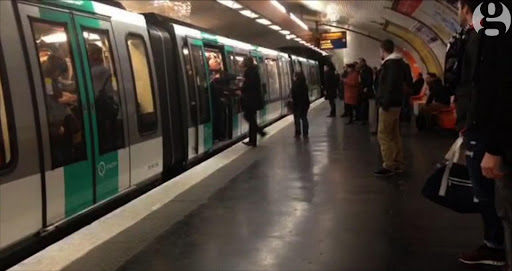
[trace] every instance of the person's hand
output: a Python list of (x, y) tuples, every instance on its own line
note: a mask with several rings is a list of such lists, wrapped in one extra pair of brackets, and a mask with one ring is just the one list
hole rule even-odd
[(481, 163), (482, 172), (484, 176), (490, 179), (498, 179), (503, 177), (504, 175), (500, 168), (501, 168), (502, 158), (503, 157), (493, 155), (486, 153)]
[(240, 90), (236, 90), (238, 91), (235, 91), (235, 93), (237, 96), (241, 96), (242, 94)]
[(60, 135), (63, 135), (65, 131), (64, 127), (62, 125), (59, 129), (59, 131), (58, 131)]

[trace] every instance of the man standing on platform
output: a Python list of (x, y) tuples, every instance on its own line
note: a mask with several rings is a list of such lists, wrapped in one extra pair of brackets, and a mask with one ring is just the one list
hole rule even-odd
[(373, 173), (377, 176), (389, 176), (393, 175), (397, 172), (403, 172), (405, 164), (403, 154), (403, 150), (402, 141), (400, 133), (399, 120), (403, 99), (405, 86), (412, 83), (412, 78), (409, 65), (403, 61), (402, 56), (394, 52), (395, 48), (394, 42), (390, 40), (384, 40), (381, 44), (381, 49), (382, 69), (379, 80), (379, 89), (377, 93), (377, 103), (380, 107), (379, 111), (378, 138), (380, 145), (383, 162), (382, 168)]
[(360, 79), (362, 92), (361, 92), (359, 112), (360, 120), (363, 124), (367, 124), (369, 119), (369, 99), (373, 97), (373, 93), (374, 76), (372, 68), (368, 66), (364, 58), (360, 58), (358, 63), (360, 71)]
[[(510, 110), (512, 102), (507, 97), (510, 93), (510, 76), (506, 74), (510, 63), (510, 44), (504, 39), (508, 34), (498, 37), (488, 37), (484, 34), (485, 30), (477, 32), (473, 24), (473, 13), (479, 5), (485, 2), (484, 0), (461, 0), (459, 7), (459, 17), (461, 25), (465, 27), (465, 31), (462, 36), (462, 45), (458, 64), (460, 68), (458, 75), (459, 79), (455, 89), (457, 112), (457, 125), (464, 138), (464, 144), (467, 151), (466, 160), (475, 198), (479, 200), (480, 210), (484, 227), (484, 237), (483, 244), (476, 249), (460, 255), (459, 260), (464, 263), (471, 264), (503, 265), (505, 261), (504, 242), (504, 230), (495, 203), (496, 197), (495, 178), (505, 178), (501, 173), (501, 162), (505, 156), (511, 139), (510, 132), (512, 126), (510, 120), (511, 115)], [(510, 185), (510, 181), (497, 181), (498, 188), (502, 183)]]

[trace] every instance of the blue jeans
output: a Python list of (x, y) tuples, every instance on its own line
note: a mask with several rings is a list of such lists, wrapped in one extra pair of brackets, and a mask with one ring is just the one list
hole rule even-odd
[(499, 215), (502, 219), (505, 231), (505, 238), (507, 261), (511, 271), (512, 269), (512, 152), (508, 152), (503, 158), (503, 171), (505, 174), (504, 179), (496, 181), (496, 205)]
[(474, 194), (475, 198), (479, 200), (480, 210), (484, 224), (484, 241), (487, 246), (495, 248), (503, 248), (504, 242), (504, 231), (502, 222), (497, 213), (495, 202), (495, 181), (487, 178), (483, 176), (481, 168), (481, 163), (485, 154), (485, 145), (478, 134), (469, 132), (464, 135), (464, 144), (467, 151), (466, 156), (466, 162), (468, 169), (470, 178), (472, 182)]

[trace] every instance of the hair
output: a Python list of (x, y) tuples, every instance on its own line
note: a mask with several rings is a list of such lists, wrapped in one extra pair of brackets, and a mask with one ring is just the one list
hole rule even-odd
[(437, 79), (437, 74), (435, 73), (430, 72), (426, 74), (428, 75), (426, 76), (428, 76), (435, 79), (436, 77)]
[(423, 73), (422, 72), (418, 72), (417, 75), (419, 76), (423, 76)]
[(349, 63), (351, 64), (347, 64), (347, 68), (350, 69), (355, 69), (356, 67), (357, 66), (353, 63)]
[(254, 60), (251, 56), (246, 56), (243, 61), (242, 63), (245, 68), (251, 67), (255, 65)]
[(47, 60), (42, 69), (45, 76), (53, 76), (56, 74), (59, 76), (67, 72), (68, 68), (66, 61), (62, 58), (54, 54), (50, 54), (47, 59)]
[(395, 45), (393, 41), (389, 39), (387, 39), (381, 42), (380, 48), (385, 52), (389, 54), (393, 53), (395, 48)]
[(479, 5), (485, 1), (483, 0), (460, 0), (460, 3), (461, 7), (467, 6), (470, 10), (473, 13), (477, 7)]
[(366, 60), (363, 58), (359, 58), (359, 61), (362, 62), (366, 63)]
[(298, 71), (294, 73), (297, 82), (302, 84), (306, 84), (306, 79), (304, 73), (302, 71)]

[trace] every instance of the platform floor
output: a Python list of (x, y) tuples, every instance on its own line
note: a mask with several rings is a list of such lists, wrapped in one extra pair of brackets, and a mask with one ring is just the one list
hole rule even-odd
[(407, 173), (386, 179), (374, 177), (371, 172), (379, 165), (378, 145), (375, 137), (368, 132), (368, 127), (359, 125), (345, 126), (341, 118), (325, 118), (328, 104), (324, 103), (310, 112), (311, 133), (309, 141), (293, 139), (293, 125), (289, 125), (263, 142), (259, 147), (246, 153), (168, 203), (155, 209), (153, 213), (68, 265), (65, 270), (291, 270), (443, 271), (467, 270), (456, 259), (461, 251), (477, 247), (481, 241), (481, 224), (477, 215), (459, 215), (430, 203), (421, 196), (420, 191), (426, 177), (452, 141), (452, 137), (435, 133), (403, 132), (408, 164)]

